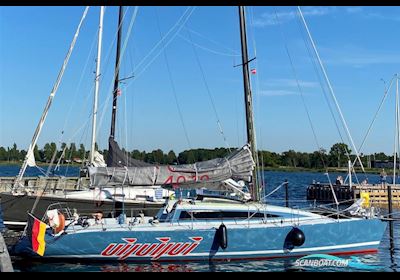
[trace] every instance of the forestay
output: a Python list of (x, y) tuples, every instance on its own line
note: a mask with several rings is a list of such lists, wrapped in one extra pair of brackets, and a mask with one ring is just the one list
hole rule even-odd
[(92, 186), (126, 185), (135, 186), (151, 186), (155, 185), (168, 186), (185, 186), (194, 184), (203, 187), (205, 183), (219, 183), (230, 178), (237, 180), (250, 181), (255, 164), (251, 152), (248, 144), (233, 152), (229, 156), (192, 164), (176, 165), (157, 165), (129, 167), (88, 167), (91, 182)]

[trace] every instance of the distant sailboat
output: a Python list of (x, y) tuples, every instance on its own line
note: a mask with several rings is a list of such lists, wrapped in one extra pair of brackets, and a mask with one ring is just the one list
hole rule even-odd
[[(169, 200), (165, 207), (159, 211), (156, 217), (126, 218), (123, 213), (118, 219), (82, 219), (68, 216), (69, 225), (62, 229), (64, 234), (50, 230), (46, 231), (44, 238), (46, 249), (39, 255), (33, 250), (29, 239), (25, 237), (12, 249), (12, 254), (38, 258), (87, 260), (148, 262), (161, 261), (204, 261), (246, 259), (263, 259), (301, 256), (320, 253), (329, 254), (351, 254), (376, 252), (387, 224), (372, 214), (363, 216), (353, 216), (347, 213), (332, 212), (324, 215), (302, 210), (268, 205), (261, 203), (256, 182), (255, 169), (251, 168), (238, 174), (249, 174), (241, 178), (251, 187), (253, 201), (232, 201), (221, 198), (197, 200), (193, 199)], [(252, 107), (252, 96), (249, 79), (245, 15), (245, 7), (239, 7), (242, 53), (242, 59), (247, 126), (247, 133), (249, 144), (244, 150), (253, 155), (256, 154)], [(188, 188), (200, 188), (214, 185), (207, 182), (189, 184)], [(103, 169), (96, 169), (91, 176), (100, 173), (100, 181), (110, 175)], [(127, 171), (125, 175), (130, 176), (139, 168)], [(122, 179), (122, 172), (114, 180)], [(149, 174), (146, 167), (143, 174)], [(64, 209), (59, 209), (59, 216)]]

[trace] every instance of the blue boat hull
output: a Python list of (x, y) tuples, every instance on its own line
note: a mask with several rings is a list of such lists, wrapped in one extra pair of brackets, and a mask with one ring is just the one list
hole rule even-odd
[[(372, 253), (377, 251), (387, 224), (378, 219), (354, 219), (315, 224), (305, 224), (298, 227), (304, 234), (305, 240), (301, 246), (293, 246), (288, 240), (289, 233), (294, 226), (287, 226), (266, 224), (252, 225), (226, 225), (227, 246), (224, 250), (221, 246), (221, 239), (216, 226), (203, 227), (199, 229), (188, 229), (190, 224), (171, 227), (170, 228), (154, 226), (140, 229), (133, 227), (129, 229), (125, 228), (118, 230), (95, 231), (78, 231), (54, 237), (50, 234), (46, 234), (46, 249), (43, 258), (104, 260), (144, 262), (155, 261), (206, 261), (279, 258), (288, 257), (295, 257), (320, 253), (337, 255), (342, 254), (351, 254)], [(27, 256), (40, 257), (29, 249), (28, 240), (19, 243), (13, 250), (13, 254)]]

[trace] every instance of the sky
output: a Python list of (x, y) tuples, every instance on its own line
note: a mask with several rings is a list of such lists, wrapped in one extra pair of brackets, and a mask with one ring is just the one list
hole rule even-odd
[[(238, 13), (237, 7), (223, 6), (219, 7), (151, 6), (145, 7), (125, 7), (125, 18), (123, 28), (123, 43), (126, 47), (121, 60), (121, 78), (129, 78), (120, 83), (121, 94), (118, 98), (117, 140), (124, 148), (150, 151), (156, 149), (180, 151), (192, 148), (237, 147), (246, 144), (244, 100), (241, 67), (235, 67), (241, 63)], [(249, 66), (257, 72), (251, 75), (258, 149), (280, 152), (291, 150), (310, 152), (323, 148), (327, 150), (335, 143), (343, 141), (351, 146), (316, 60), (303, 25), (299, 20), (297, 7), (258, 6), (247, 8), (247, 32), (250, 58), (256, 58)], [(398, 28), (400, 20), (400, 7), (312, 7), (301, 8), (355, 145), (359, 148), (382, 98), (394, 75), (399, 72), (400, 58)], [(0, 146), (12, 146), (15, 142), (20, 149), (27, 149), (85, 7), (47, 7), (0, 7)], [(99, 13), (99, 7), (91, 7), (80, 33), (73, 53), (38, 142), (39, 148), (48, 142), (82, 143), (89, 148), (90, 142)], [(97, 142), (101, 148), (106, 148), (110, 129), (111, 106), (118, 7), (106, 7), (101, 66)], [(390, 155), (393, 151), (395, 123), (395, 87), (393, 85), (361, 153), (384, 152)]]

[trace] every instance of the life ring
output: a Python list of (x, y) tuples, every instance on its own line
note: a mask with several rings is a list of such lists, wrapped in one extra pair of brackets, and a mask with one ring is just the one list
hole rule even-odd
[(65, 226), (65, 216), (63, 214), (59, 212), (58, 215), (59, 223), (57, 227), (54, 227), (54, 233), (57, 234), (64, 230)]

